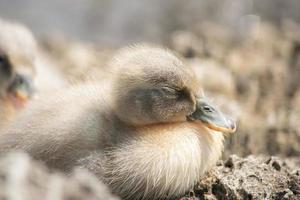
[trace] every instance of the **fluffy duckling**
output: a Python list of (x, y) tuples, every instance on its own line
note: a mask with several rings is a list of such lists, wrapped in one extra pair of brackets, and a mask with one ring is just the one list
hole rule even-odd
[(36, 52), (36, 44), (34, 39), (29, 31), (24, 27), (18, 24), (11, 23), (4, 21), (0, 19), (0, 127), (4, 125), (9, 120), (14, 117), (15, 113), (26, 104), (26, 101), (32, 96), (33, 92), (33, 80), (35, 76), (35, 63), (34, 63)]
[(235, 132), (235, 123), (207, 102), (201, 95), (201, 88), (193, 71), (171, 52), (157, 47), (145, 46), (134, 46), (120, 51), (114, 58), (110, 64), (112, 70), (111, 82), (77, 86), (44, 99), (33, 102), (8, 129), (0, 138), (0, 153), (12, 150), (24, 150), (37, 159), (43, 161), (50, 167), (69, 173), (73, 167), (78, 166), (89, 170), (110, 186), (113, 192), (125, 199), (160, 199), (171, 198), (184, 193), (194, 185), (204, 173), (214, 165), (221, 155), (223, 147), (223, 132)]
[(40, 49), (31, 31), (26, 27), (21, 24), (0, 19), (0, 127), (6, 126), (9, 122), (15, 118), (16, 114), (25, 106), (32, 96), (42, 92), (47, 92), (67, 85), (63, 76), (55, 68), (51, 61)]

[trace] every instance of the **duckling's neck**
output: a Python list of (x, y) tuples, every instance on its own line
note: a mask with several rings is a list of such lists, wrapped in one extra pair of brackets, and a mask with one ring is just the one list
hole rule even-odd
[[(109, 164), (104, 170), (108, 181), (111, 185), (114, 191), (121, 195), (124, 198), (133, 198), (130, 194), (135, 194), (134, 198), (139, 199), (143, 197), (138, 195), (146, 194), (147, 199), (154, 199), (159, 197), (163, 194), (167, 194), (172, 197), (183, 193), (194, 185), (199, 179), (204, 172), (214, 165), (221, 155), (223, 147), (223, 134), (210, 131), (201, 124), (196, 124), (189, 122), (179, 123), (154, 125), (138, 128), (133, 136), (114, 150), (110, 152), (108, 156)], [(124, 184), (120, 185), (119, 180), (122, 180)]]

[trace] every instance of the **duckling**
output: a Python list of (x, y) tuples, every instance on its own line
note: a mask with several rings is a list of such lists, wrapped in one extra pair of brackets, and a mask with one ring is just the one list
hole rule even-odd
[(229, 118), (203, 98), (201, 88), (193, 71), (189, 68), (175, 55), (171, 51), (154, 46), (144, 45), (137, 45), (120, 50), (109, 64), (111, 75), (108, 81), (103, 82), (77, 85), (71, 88), (32, 102), (28, 107), (0, 137), (0, 153), (15, 150), (24, 150), (36, 159), (43, 161), (47, 166), (69, 173), (75, 167), (86, 168), (94, 174), (111, 188), (114, 193), (125, 199), (165, 199), (172, 198), (184, 193), (194, 185), (204, 173), (214, 165), (222, 154), (224, 134), (234, 132), (236, 128), (234, 121)]
[(55, 69), (54, 65), (40, 49), (38, 43), (29, 29), (23, 25), (18, 23), (0, 19), (0, 127), (6, 126), (10, 121), (14, 119), (19, 112), (27, 105), (28, 101), (41, 92), (47, 92), (59, 88), (64, 87), (67, 85), (63, 76)]
[(34, 89), (33, 82), (36, 71), (34, 62), (35, 58), (36, 45), (35, 41), (30, 32), (24, 27), (18, 24), (10, 23), (0, 19), (0, 127), (4, 126), (6, 122), (12, 119), (19, 110), (23, 107), (33, 94)]

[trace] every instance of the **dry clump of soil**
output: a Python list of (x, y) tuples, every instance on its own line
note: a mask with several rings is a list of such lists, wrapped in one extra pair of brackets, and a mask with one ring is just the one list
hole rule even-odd
[(180, 198), (180, 200), (195, 200), (199, 199), (208, 200), (249, 200), (253, 199), (284, 200), (293, 200), (300, 199), (300, 158), (282, 160), (277, 157), (255, 156), (249, 156), (245, 158), (241, 158), (232, 154), (225, 162), (219, 162), (217, 166), (212, 169), (185, 197)]

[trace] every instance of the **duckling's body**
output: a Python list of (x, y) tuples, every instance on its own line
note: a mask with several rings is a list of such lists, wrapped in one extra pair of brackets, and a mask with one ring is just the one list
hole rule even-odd
[[(25, 150), (35, 158), (44, 161), (48, 166), (59, 169), (68, 173), (75, 166), (87, 168), (110, 186), (113, 192), (125, 199), (153, 199), (174, 197), (185, 192), (196, 183), (204, 172), (214, 165), (220, 156), (223, 148), (223, 134), (206, 127), (206, 122), (187, 120), (187, 116), (200, 119), (196, 106), (198, 84), (194, 84), (194, 77), (173, 54), (159, 48), (138, 46), (132, 49), (123, 50), (113, 61), (114, 72), (110, 81), (102, 83), (77, 86), (59, 93), (52, 97), (34, 102), (25, 110), (0, 139), (0, 152), (4, 152), (14, 149)], [(177, 91), (171, 89), (171, 84), (176, 84)]]
[(206, 171), (214, 165), (221, 155), (223, 148), (223, 135), (219, 133), (213, 133), (201, 126), (193, 125), (179, 122), (178, 124), (149, 126), (142, 129), (131, 130), (134, 136), (127, 138), (122, 142), (113, 148), (109, 149), (107, 153), (101, 153), (95, 152), (88, 156), (78, 161), (79, 165), (92, 171), (97, 172), (99, 177), (103, 177), (104, 181), (109, 184), (113, 191), (117, 194), (126, 199), (154, 199), (168, 197), (174, 197), (184, 193), (194, 185)]

